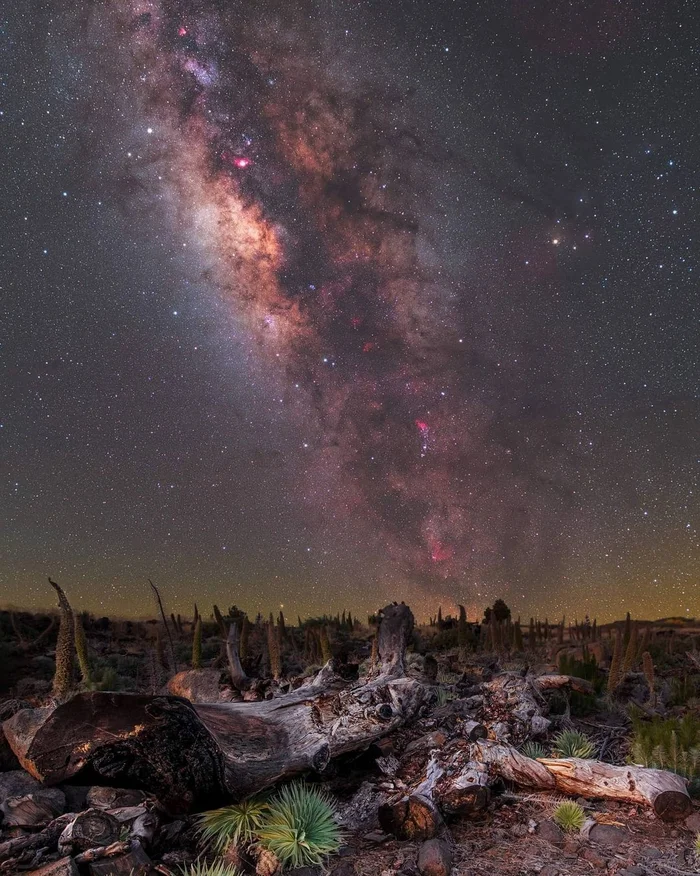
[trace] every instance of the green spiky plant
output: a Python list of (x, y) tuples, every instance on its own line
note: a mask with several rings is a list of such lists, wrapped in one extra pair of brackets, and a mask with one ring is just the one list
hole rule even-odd
[(567, 832), (579, 832), (585, 823), (586, 817), (583, 808), (574, 801), (568, 800), (559, 804), (554, 811), (552, 817), (557, 825)]
[(545, 758), (547, 757), (547, 753), (544, 747), (539, 743), (532, 741), (527, 741), (522, 745), (521, 752), (524, 756), (532, 759)]
[(201, 617), (198, 617), (194, 629), (192, 649), (192, 660), (191, 658), (192, 668), (195, 670), (201, 669), (202, 665), (202, 622)]
[(690, 780), (690, 793), (697, 793), (700, 789), (700, 718), (688, 712), (682, 719), (674, 718), (655, 718), (649, 721), (638, 715), (632, 714), (633, 734), (629, 758), (629, 762), (649, 767), (670, 770)]
[(324, 624), (320, 629), (320, 642), (322, 662), (325, 664), (332, 659), (332, 653), (327, 628)]
[(696, 859), (700, 859), (700, 833), (695, 835), (694, 846), (694, 851)]
[(274, 853), (284, 867), (320, 866), (325, 857), (339, 849), (342, 837), (336, 818), (334, 805), (328, 795), (302, 783), (295, 783), (285, 787), (270, 801), (263, 825), (258, 832), (260, 845)]
[(595, 747), (591, 740), (582, 732), (575, 730), (563, 730), (553, 739), (553, 756), (562, 758), (571, 757), (587, 759), (593, 758), (595, 751)]
[(204, 861), (198, 861), (179, 869), (179, 876), (240, 876), (240, 871), (235, 867), (222, 861), (212, 863), (208, 863)]
[(199, 831), (203, 841), (206, 845), (211, 847), (214, 852), (220, 854), (231, 844), (237, 845), (250, 843), (256, 838), (259, 830), (262, 826), (269, 807), (265, 800), (258, 798), (251, 798), (240, 803), (218, 809), (205, 812), (199, 817)]

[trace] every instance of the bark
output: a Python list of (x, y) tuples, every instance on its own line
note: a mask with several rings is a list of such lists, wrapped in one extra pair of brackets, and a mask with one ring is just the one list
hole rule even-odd
[(473, 759), (488, 765), (497, 775), (516, 784), (541, 790), (551, 790), (573, 796), (581, 796), (588, 799), (612, 799), (650, 807), (661, 820), (674, 821), (686, 817), (692, 807), (685, 780), (675, 773), (637, 766), (618, 766), (598, 761), (575, 758), (546, 758), (535, 760), (526, 757), (511, 747), (482, 741), (475, 744), (472, 750)]
[(63, 782), (81, 772), (90, 782), (136, 787), (151, 791), (172, 814), (211, 806), (224, 799), (249, 795), (281, 780), (309, 770), (322, 771), (333, 756), (367, 747), (417, 715), (429, 691), (418, 681), (401, 676), (403, 653), (414, 618), (404, 605), (386, 608), (379, 635), (380, 655), (385, 672), (373, 680), (343, 688), (328, 663), (311, 682), (286, 695), (263, 702), (192, 704), (177, 697), (95, 692), (82, 693), (53, 710), (22, 710), (3, 725), (8, 740), (25, 769), (46, 783)]
[(47, 848), (55, 848), (59, 837), (68, 824), (76, 817), (73, 812), (60, 816), (38, 833), (20, 836), (0, 843), (0, 861), (6, 861), (15, 857), (28, 850)]
[(65, 829), (58, 840), (59, 851), (64, 852), (84, 851), (96, 847), (108, 846), (118, 840), (120, 831), (120, 823), (116, 818), (104, 810), (94, 808), (80, 812)]
[(246, 689), (249, 685), (249, 681), (243, 669), (239, 654), (239, 631), (237, 622), (231, 622), (226, 640), (226, 652), (232, 684), (240, 691)]

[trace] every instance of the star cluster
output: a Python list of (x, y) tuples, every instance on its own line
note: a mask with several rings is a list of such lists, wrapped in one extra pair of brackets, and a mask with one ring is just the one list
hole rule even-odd
[(698, 76), (698, 27), (690, 3), (554, 4), (415, 2), (408, 3), (202, 0), (131, 0), (11, 10), (0, 31), (6, 64), (0, 94), (0, 129), (7, 144), (1, 210), (3, 403), (2, 442), (3, 593), (11, 603), (45, 604), (45, 574), (61, 577), (87, 610), (138, 614), (148, 609), (146, 576), (161, 582), (172, 606), (186, 612), (194, 599), (267, 611), (282, 601), (298, 614), (371, 609), (387, 599), (406, 599), (420, 615), (463, 602), (474, 611), (501, 595), (522, 615), (698, 613), (698, 249), (697, 134), (691, 102)]

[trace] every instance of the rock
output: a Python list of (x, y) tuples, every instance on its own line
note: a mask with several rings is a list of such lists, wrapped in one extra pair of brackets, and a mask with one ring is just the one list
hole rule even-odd
[(125, 789), (97, 786), (93, 786), (88, 791), (86, 797), (86, 803), (91, 808), (96, 808), (106, 810), (116, 809), (126, 807), (133, 807), (142, 805), (147, 798), (147, 796), (143, 791), (134, 789)]
[(386, 841), (390, 838), (389, 835), (380, 831), (373, 831), (366, 834), (362, 837), (364, 841), (377, 844), (382, 843)]
[(517, 837), (522, 837), (528, 835), (528, 828), (526, 824), (518, 823), (513, 825), (510, 830), (511, 834)]
[(613, 825), (607, 824), (596, 824), (591, 830), (589, 834), (590, 841), (600, 845), (613, 852), (617, 851), (622, 842), (627, 838), (627, 833), (622, 829)]
[(563, 849), (565, 842), (565, 837), (564, 833), (558, 825), (552, 820), (541, 821), (538, 827), (538, 836), (542, 839), (551, 844)]
[(66, 810), (70, 812), (78, 812), (87, 807), (87, 794), (90, 789), (89, 786), (75, 786), (67, 784), (59, 786), (66, 797)]
[(178, 673), (167, 682), (167, 691), (173, 695), (183, 697), (194, 703), (214, 703), (219, 702), (220, 695), (219, 688), (219, 683), (221, 676), (221, 670), (207, 668), (196, 670), (188, 670)]
[(686, 828), (694, 833), (700, 833), (700, 812), (694, 812), (685, 819), (684, 824)]
[(319, 876), (323, 871), (319, 868), (312, 867), (306, 866), (297, 868), (286, 871), (287, 876)]
[(452, 868), (452, 854), (449, 845), (442, 839), (434, 838), (428, 840), (421, 845), (418, 856), (418, 868), (422, 876), (449, 876)]
[(664, 856), (663, 854), (657, 847), (648, 846), (644, 847), (640, 850), (640, 857), (650, 860), (656, 860)]
[(633, 865), (626, 868), (621, 872), (626, 876), (645, 876), (646, 871), (644, 867), (640, 865)]
[(605, 868), (607, 864), (607, 859), (603, 857), (595, 850), (591, 848), (584, 848), (581, 853), (581, 857), (590, 863), (593, 867), (601, 869)]
[(65, 857), (56, 861), (31, 871), (25, 871), (25, 876), (78, 876), (78, 869), (70, 857)]
[(559, 868), (552, 864), (546, 864), (539, 872), (539, 876), (560, 876), (560, 872)]

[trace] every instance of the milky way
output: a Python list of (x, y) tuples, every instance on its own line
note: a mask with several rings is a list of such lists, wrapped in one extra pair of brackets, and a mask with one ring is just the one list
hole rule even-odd
[[(597, 574), (608, 597), (620, 578), (643, 576), (649, 605), (655, 605), (654, 575), (673, 575), (674, 557), (680, 561), (683, 611), (689, 559), (697, 552), (696, 521), (691, 517), (696, 409), (688, 395), (693, 376), (671, 350), (642, 358), (654, 330), (637, 326), (634, 273), (645, 273), (640, 314), (660, 293), (648, 285), (649, 258), (680, 273), (685, 244), (664, 242), (659, 227), (624, 249), (616, 216), (623, 215), (629, 244), (641, 211), (614, 163), (629, 155), (637, 175), (671, 174), (681, 152), (643, 128), (641, 108), (628, 98), (629, 125), (614, 131), (615, 110), (595, 101), (592, 67), (604, 51), (620, 52), (653, 34), (653, 22), (616, 15), (594, 40), (575, 15), (563, 32), (541, 8), (526, 20), (507, 2), (501, 11), (511, 35), (512, 72), (497, 44), (478, 46), (479, 15), (454, 32), (441, 3), (433, 5), (438, 25), (430, 24), (430, 3), (417, 14), (436, 62), (402, 56), (411, 39), (411, 22), (374, 4), (259, 3), (131, 0), (70, 7), (45, 50), (79, 117), (68, 156), (85, 190), (98, 193), (134, 228), (183, 241), (185, 263), (172, 269), (186, 305), (219, 307), (219, 346), (224, 349), (233, 324), (265, 392), (280, 404), (299, 453), (278, 449), (292, 505), (331, 541), (347, 529), (345, 549), (368, 554), (364, 586), (391, 579), (391, 595), (418, 591), (428, 607), (434, 599), (473, 604), (502, 593), (525, 607), (556, 592), (556, 611), (569, 605), (568, 585)], [(651, 506), (670, 526), (652, 538), (656, 567), (640, 568), (643, 518)], [(671, 432), (680, 436), (661, 483), (648, 456), (662, 453)], [(234, 478), (203, 514), (242, 502)], [(661, 333), (669, 339), (679, 314), (666, 302)], [(653, 370), (666, 376), (647, 400), (644, 379)], [(333, 583), (324, 579), (303, 604), (316, 606)], [(657, 207), (673, 218), (680, 185)], [(234, 409), (223, 386), (212, 403), (219, 410)], [(531, 69), (533, 53), (544, 56), (543, 69)], [(344, 601), (352, 603), (352, 585), (343, 580)], [(558, 76), (567, 101), (557, 105)], [(119, 147), (107, 146), (119, 126)], [(614, 311), (604, 311), (610, 286)], [(676, 350), (688, 351), (684, 333)]]

